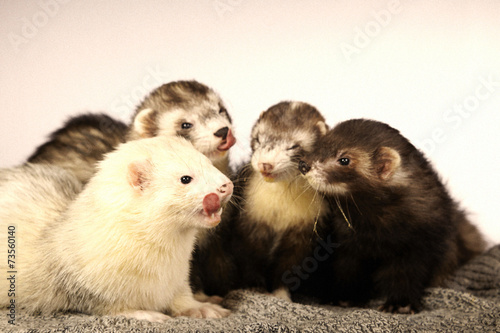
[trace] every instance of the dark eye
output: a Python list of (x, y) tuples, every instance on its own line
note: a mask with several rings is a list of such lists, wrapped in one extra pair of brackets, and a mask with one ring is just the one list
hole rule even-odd
[(343, 157), (345, 158), (341, 158), (337, 161), (341, 164), (339, 165), (346, 166), (350, 164), (350, 159), (348, 158)]
[(220, 108), (219, 113), (220, 114), (227, 112), (225, 108)]
[(192, 127), (193, 125), (190, 123), (189, 123), (185, 122), (187, 123), (182, 123), (181, 127), (183, 128), (181, 129), (188, 129)]
[(192, 180), (193, 178), (189, 176), (182, 176), (180, 179), (182, 184), (189, 184)]
[(292, 146), (287, 149), (288, 150), (293, 150), (298, 148), (301, 146), (298, 144), (296, 144)]

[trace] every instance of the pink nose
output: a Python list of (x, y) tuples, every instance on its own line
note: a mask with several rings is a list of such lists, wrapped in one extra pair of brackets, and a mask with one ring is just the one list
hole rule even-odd
[(268, 173), (272, 171), (273, 169), (273, 165), (268, 163), (259, 163), (259, 167), (261, 172)]
[(203, 209), (207, 216), (211, 216), (213, 214), (218, 212), (221, 206), (220, 205), (220, 200), (218, 195), (214, 193), (209, 193), (211, 194), (206, 195), (203, 200)]
[(231, 195), (232, 194), (234, 185), (233, 184), (230, 180), (229, 182), (223, 185), (219, 188), (217, 190), (221, 195), (222, 198), (224, 198)]

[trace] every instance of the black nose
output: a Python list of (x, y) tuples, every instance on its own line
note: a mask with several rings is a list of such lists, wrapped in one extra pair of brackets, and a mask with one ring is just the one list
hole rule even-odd
[(310, 172), (311, 167), (304, 161), (301, 160), (299, 163), (299, 171), (303, 174), (305, 175), (309, 170)]
[(217, 137), (223, 138), (221, 139), (225, 140), (226, 139), (229, 129), (228, 127), (224, 127), (218, 130), (218, 131), (213, 134)]

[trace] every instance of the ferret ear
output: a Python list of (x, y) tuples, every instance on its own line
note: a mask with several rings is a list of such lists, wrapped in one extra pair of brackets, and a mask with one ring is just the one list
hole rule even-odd
[(136, 114), (133, 125), (133, 128), (139, 137), (143, 138), (152, 137), (156, 135), (156, 128), (157, 130), (156, 120), (158, 114), (157, 111), (149, 108), (141, 110)]
[(327, 133), (328, 129), (328, 128), (327, 124), (323, 121), (318, 121), (316, 124), (316, 126), (319, 130), (321, 135), (325, 135)]
[(150, 182), (150, 176), (152, 172), (152, 163), (148, 160), (137, 161), (133, 162), (128, 165), (127, 176), (127, 180), (129, 184), (135, 192), (141, 193), (148, 186)]
[(382, 147), (377, 150), (376, 155), (376, 164), (375, 162), (376, 171), (380, 179), (385, 180), (389, 179), (395, 172), (399, 167), (401, 163), (401, 158), (398, 152), (392, 148), (386, 147)]

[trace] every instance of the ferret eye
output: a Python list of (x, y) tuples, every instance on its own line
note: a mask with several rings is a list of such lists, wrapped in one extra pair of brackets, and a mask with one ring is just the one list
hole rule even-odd
[(193, 178), (189, 176), (182, 176), (180, 179), (182, 184), (189, 184), (192, 180)]
[(298, 148), (301, 146), (298, 144), (296, 144), (292, 146), (287, 149), (288, 150), (293, 150)]
[(350, 159), (348, 158), (343, 157), (345, 158), (341, 158), (337, 161), (341, 164), (339, 165), (346, 166), (350, 164)]
[(186, 123), (182, 123), (181, 128), (184, 129), (188, 129), (192, 127), (193, 125), (193, 124), (185, 122)]
[(223, 107), (219, 109), (219, 114), (222, 114), (227, 112), (225, 108), (223, 108)]

